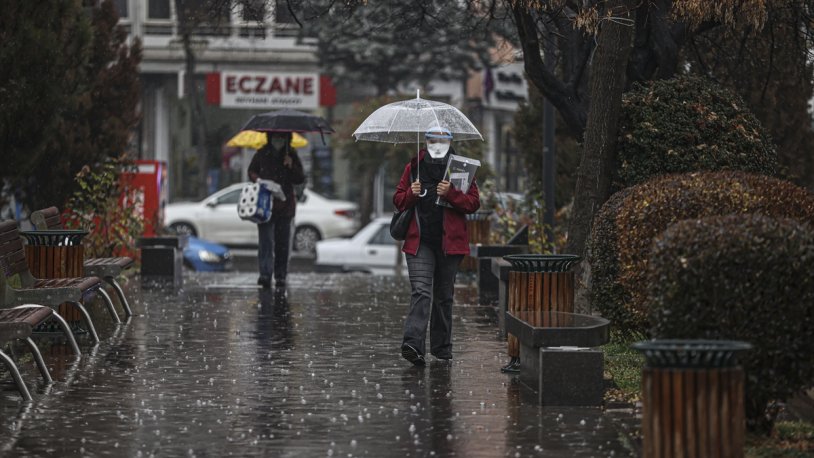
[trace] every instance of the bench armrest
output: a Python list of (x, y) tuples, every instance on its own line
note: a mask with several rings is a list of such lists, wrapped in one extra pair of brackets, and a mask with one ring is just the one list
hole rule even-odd
[(76, 301), (80, 301), (83, 297), (82, 290), (78, 288), (64, 287), (56, 288), (44, 288), (22, 289), (17, 289), (13, 291), (17, 303), (21, 304), (28, 303), (51, 305), (57, 305), (63, 302)]

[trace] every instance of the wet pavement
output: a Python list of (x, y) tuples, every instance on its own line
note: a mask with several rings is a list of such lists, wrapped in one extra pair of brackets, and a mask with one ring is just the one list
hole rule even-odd
[(86, 336), (79, 340), (85, 355), (76, 361), (58, 338), (37, 338), (56, 382), (45, 386), (31, 361), (22, 361), (21, 368), (35, 401), (22, 403), (6, 372), (0, 372), (0, 456), (283, 456), (402, 457), (411, 456), (509, 457), (532, 456), (631, 456), (621, 429), (631, 419), (589, 408), (542, 408), (534, 404), (532, 394), (498, 369), (507, 362), (493, 307), (477, 305), (477, 291), (467, 283), (457, 284), (453, 326), (455, 359), (449, 363), (431, 358), (425, 369), (415, 368), (399, 357), (401, 329), (409, 294), (406, 278), (292, 273), (285, 293), (258, 290), (254, 273), (188, 274), (181, 293), (141, 289), (135, 280), (127, 287), (136, 316), (116, 328), (97, 302), (91, 308), (102, 342), (94, 348)]

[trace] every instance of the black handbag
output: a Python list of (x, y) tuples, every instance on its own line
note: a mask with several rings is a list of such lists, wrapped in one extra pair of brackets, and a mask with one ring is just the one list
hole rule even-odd
[[(395, 211), (392, 217), (390, 225), (390, 233), (393, 238), (398, 241), (402, 241), (406, 239), (409, 228), (409, 226), (414, 214), (414, 207), (413, 207), (403, 211)], [(415, 180), (411, 167), (411, 178), (413, 182)]]
[(390, 235), (396, 240), (401, 241), (405, 240), (408, 232), (410, 223), (414, 213), (414, 207), (403, 211), (398, 211), (394, 212), (390, 225)]

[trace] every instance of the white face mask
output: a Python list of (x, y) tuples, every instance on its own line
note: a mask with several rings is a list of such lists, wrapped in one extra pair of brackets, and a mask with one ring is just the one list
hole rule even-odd
[(444, 157), (447, 153), (450, 147), (450, 143), (427, 143), (427, 149), (430, 155), (434, 159), (440, 159)]
[(279, 151), (283, 148), (286, 143), (286, 138), (275, 137), (271, 139), (271, 145), (274, 149)]

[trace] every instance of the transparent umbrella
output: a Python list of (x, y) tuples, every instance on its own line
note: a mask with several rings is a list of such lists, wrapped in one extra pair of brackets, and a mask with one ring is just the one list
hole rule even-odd
[(366, 118), (353, 134), (356, 140), (374, 141), (390, 143), (410, 143), (415, 141), (419, 152), (421, 135), (435, 127), (444, 127), (452, 133), (454, 140), (483, 140), (482, 136), (468, 118), (459, 109), (444, 103), (420, 98), (420, 94), (417, 89), (415, 99), (411, 99), (388, 104), (379, 108)]

